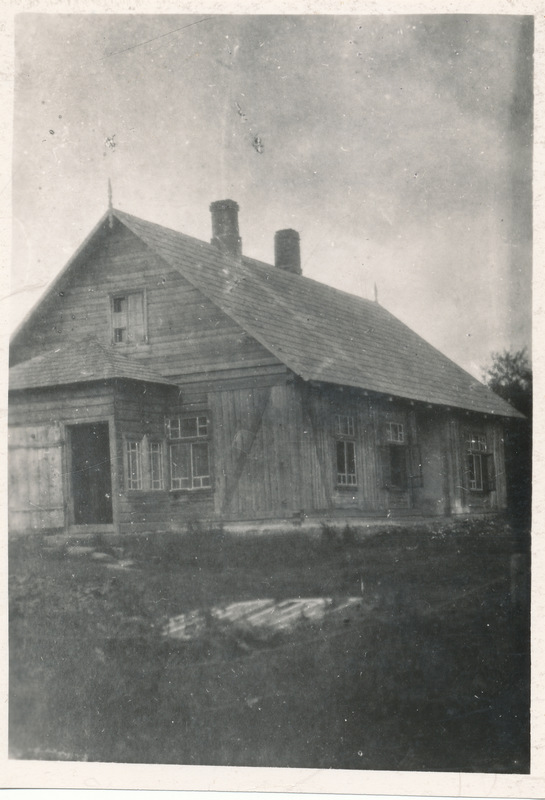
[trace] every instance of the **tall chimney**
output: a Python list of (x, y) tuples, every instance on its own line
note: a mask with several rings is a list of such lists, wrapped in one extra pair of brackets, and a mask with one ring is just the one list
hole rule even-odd
[(296, 230), (290, 229), (276, 231), (274, 240), (275, 262), (275, 266), (298, 275), (302, 275), (300, 251), (300, 239), (299, 234)]
[(211, 243), (215, 245), (220, 251), (240, 261), (242, 254), (242, 243), (239, 235), (238, 218), (239, 205), (234, 201), (228, 199), (212, 202), (210, 208), (212, 219), (212, 236)]

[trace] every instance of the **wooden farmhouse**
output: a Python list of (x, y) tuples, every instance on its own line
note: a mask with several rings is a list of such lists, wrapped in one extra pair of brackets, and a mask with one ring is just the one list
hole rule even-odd
[(235, 201), (212, 202), (212, 240), (210, 244), (110, 208), (13, 337), (11, 351), (9, 429), (9, 522), (11, 530), (138, 532), (182, 529), (190, 520), (241, 521), (427, 516), (496, 512), (506, 505), (502, 428), (519, 413), (377, 304), (302, 277), (298, 233), (290, 229), (276, 232), (274, 266), (243, 256)]

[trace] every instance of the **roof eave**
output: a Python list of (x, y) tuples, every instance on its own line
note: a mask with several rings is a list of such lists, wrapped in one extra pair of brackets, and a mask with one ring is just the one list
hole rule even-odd
[(54, 280), (47, 286), (43, 293), (34, 304), (21, 321), (16, 328), (10, 338), (10, 347), (16, 346), (18, 337), (22, 332), (39, 307), (43, 304), (59, 285), (65, 277), (74, 264), (81, 256), (99, 233), (109, 218), (111, 212), (107, 211), (102, 216), (82, 242)]

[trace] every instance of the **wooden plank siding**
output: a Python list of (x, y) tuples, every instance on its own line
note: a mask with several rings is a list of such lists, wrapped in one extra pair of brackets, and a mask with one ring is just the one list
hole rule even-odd
[[(460, 510), (464, 513), (497, 511), (505, 508), (507, 503), (506, 487), (504, 469), (504, 449), (501, 423), (491, 418), (469, 413), (458, 412), (456, 421), (457, 439), (454, 446), (459, 466), (461, 478), (458, 491), (458, 498)], [(473, 491), (469, 488), (466, 461), (467, 455), (466, 442), (469, 433), (481, 433), (486, 437), (488, 452), (492, 454), (495, 476), (495, 490), (488, 492)]]
[[(324, 386), (302, 391), (303, 434), (301, 440), (303, 475), (309, 475), (302, 488), (303, 505), (310, 513), (331, 514), (349, 513), (351, 509), (364, 515), (389, 514), (448, 515), (452, 513), (467, 513), (503, 509), (506, 501), (505, 476), (501, 468), (503, 461), (502, 425), (499, 421), (448, 409), (429, 407), (392, 398), (332, 387)], [(384, 445), (384, 428), (390, 420), (404, 425), (407, 447), (418, 453), (421, 466), (421, 483), (411, 481), (405, 490), (390, 490), (384, 485), (381, 474), (380, 450)], [(496, 464), (496, 490), (491, 492), (469, 492), (464, 474), (465, 462), (464, 432), (469, 426), (484, 431)], [(350, 415), (354, 418), (357, 467), (357, 486), (337, 488), (336, 484), (334, 414)]]
[[(145, 290), (147, 331), (146, 343), (117, 345), (115, 350), (173, 380), (179, 387), (168, 387), (134, 381), (98, 382), (11, 393), (10, 426), (42, 429), (40, 435), (59, 429), (58, 443), (42, 449), (40, 464), (25, 432), (24, 449), (10, 449), (11, 522), (16, 528), (57, 523), (58, 457), (62, 448), (64, 525), (70, 524), (70, 489), (66, 429), (71, 425), (93, 421), (109, 422), (114, 526), (122, 532), (178, 529), (191, 519), (241, 520), (283, 518), (304, 513), (317, 516), (470, 513), (504, 508), (506, 495), (501, 422), (478, 415), (388, 397), (376, 393), (301, 380), (181, 275), (152, 252), (117, 220), (112, 231), (98, 241), (57, 285), (55, 294), (42, 304), (22, 332), (12, 356), (15, 363), (48, 351), (72, 339), (98, 338), (105, 345), (112, 344), (111, 295)], [(210, 415), (211, 487), (197, 491), (171, 490), (165, 419), (194, 408)], [(407, 434), (407, 445), (420, 448), (423, 485), (394, 490), (383, 479), (384, 432), (387, 421), (401, 422)], [(163, 444), (164, 489), (129, 489), (127, 485), (126, 438), (156, 440)], [(464, 437), (471, 424), (485, 432), (496, 459), (496, 490), (486, 493), (468, 491)], [(357, 484), (340, 487), (337, 482), (335, 414), (353, 417)], [(18, 488), (16, 479), (27, 467), (36, 479)], [(41, 517), (31, 511), (33, 507), (52, 510)]]
[(163, 490), (133, 490), (128, 488), (127, 481), (126, 439), (141, 441), (146, 435), (149, 440), (163, 442), (163, 474), (166, 482), (165, 419), (176, 400), (178, 393), (175, 388), (119, 380), (114, 382), (114, 410), (116, 422), (114, 452), (111, 457), (116, 463), (120, 478), (118, 486), (118, 515), (117, 524), (120, 532), (126, 533), (168, 529), (170, 522), (170, 506), (168, 488), (166, 484)]
[[(8, 425), (8, 441), (10, 445), (8, 457), (10, 479), (8, 500), (10, 531), (28, 530), (66, 529), (71, 525), (70, 510), (70, 471), (67, 428), (71, 425), (103, 421), (112, 422), (114, 410), (112, 388), (104, 383), (99, 382), (85, 386), (59, 387), (13, 393), (10, 399)], [(115, 474), (112, 469), (112, 491), (115, 495)], [(35, 447), (31, 446), (33, 435), (36, 442)]]
[(285, 382), (274, 385), (245, 389), (227, 389), (209, 394), (209, 403), (213, 421), (215, 468), (215, 509), (218, 517), (229, 519), (254, 519), (289, 516), (301, 510), (301, 467), (298, 440), (300, 428), (299, 398), (293, 386)]
[[(375, 461), (375, 413), (368, 397), (358, 392), (346, 391), (333, 387), (314, 387), (303, 393), (303, 410), (304, 434), (302, 444), (305, 466), (305, 473), (309, 475), (306, 498), (309, 508), (316, 512), (328, 514), (334, 511), (348, 512), (352, 511), (375, 512), (380, 508), (380, 497), (377, 478), (377, 465)], [(357, 485), (342, 487), (337, 486), (335, 419), (336, 414), (352, 416), (354, 423), (354, 437), (355, 444)]]
[(62, 431), (58, 423), (53, 422), (48, 424), (27, 426), (10, 426), (8, 436), (9, 471), (8, 498), (8, 524), (11, 531), (62, 529), (65, 523), (63, 484)]
[(146, 290), (148, 342), (140, 344), (119, 344), (119, 351), (146, 364), (162, 374), (180, 376), (279, 365), (279, 361), (177, 272), (167, 265), (121, 224), (116, 221), (114, 230), (80, 263), (74, 265), (57, 288), (56, 293), (37, 309), (35, 316), (30, 320), (12, 353), (12, 363), (17, 363), (52, 349), (72, 338), (80, 340), (91, 336), (106, 344), (112, 343), (110, 295), (136, 290)]

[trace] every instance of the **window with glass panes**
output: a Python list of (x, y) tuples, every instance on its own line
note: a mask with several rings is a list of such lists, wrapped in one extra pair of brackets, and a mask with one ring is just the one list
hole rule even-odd
[(169, 418), (167, 427), (169, 440), (170, 466), (170, 483), (171, 489), (191, 490), (211, 488), (211, 478), (209, 444), (209, 419), (207, 415)]
[(138, 490), (142, 489), (142, 442), (135, 440), (127, 440), (125, 444), (127, 457), (127, 488), (131, 490)]
[(338, 486), (342, 486), (349, 487), (357, 485), (356, 457), (355, 426), (354, 417), (350, 415), (343, 415), (337, 414), (335, 417), (335, 434), (336, 440), (335, 444), (336, 452), (336, 481)]
[(483, 433), (470, 432), (466, 439), (467, 484), (470, 491), (480, 492), (491, 491), (495, 488), (495, 482), (493, 454), (489, 451), (486, 437)]
[(163, 469), (163, 447), (161, 442), (153, 441), (149, 441), (149, 470), (150, 490), (160, 490), (164, 489)]

